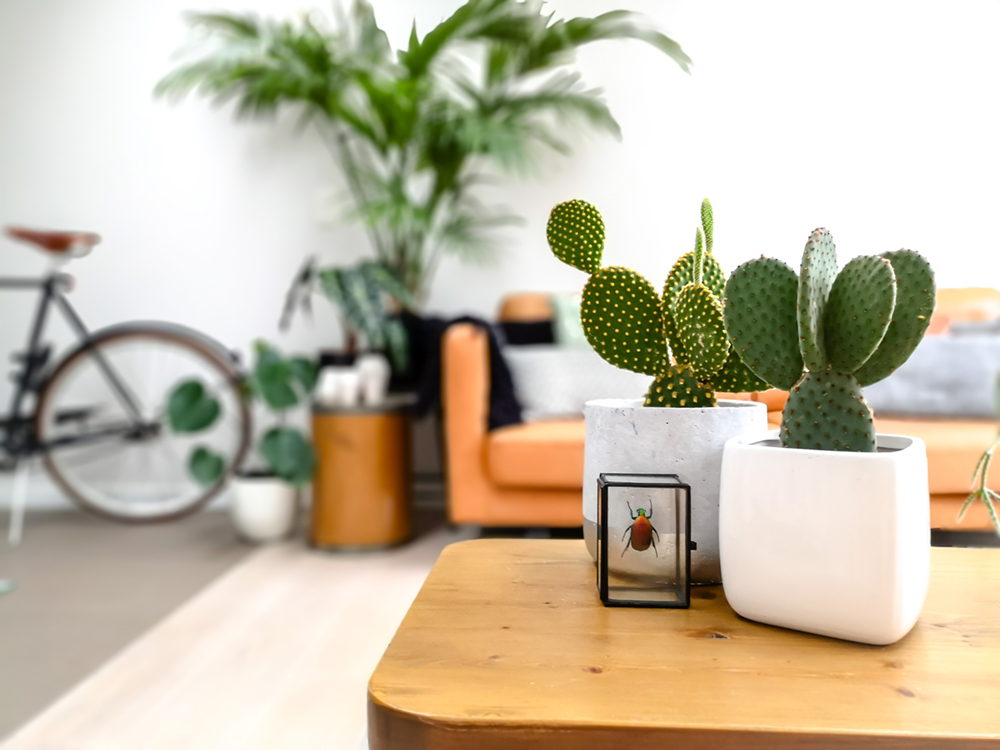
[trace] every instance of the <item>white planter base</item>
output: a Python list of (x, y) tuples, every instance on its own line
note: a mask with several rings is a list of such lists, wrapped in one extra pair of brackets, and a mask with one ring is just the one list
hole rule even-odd
[(231, 515), (238, 533), (244, 540), (256, 543), (274, 542), (288, 537), (294, 527), (298, 505), (298, 489), (275, 477), (237, 477), (232, 481), (232, 494)]
[[(759, 437), (767, 435), (767, 411), (764, 403), (722, 400), (715, 408), (643, 408), (641, 399), (602, 399), (586, 402), (586, 440), (583, 491), (584, 538), (591, 555), (596, 560), (597, 480), (600, 473), (676, 474), (691, 487), (692, 509), (692, 538), (698, 545), (691, 557), (691, 580), (698, 583), (718, 583), (721, 579), (718, 539), (719, 482), (723, 447), (731, 437), (750, 434)], [(628, 555), (613, 562), (614, 568), (619, 573), (640, 573), (640, 569), (630, 569)]]
[(742, 616), (760, 622), (863, 643), (882, 645), (893, 643), (908, 633), (918, 619), (929, 586), (930, 530), (926, 450), (921, 439), (878, 434), (879, 453), (855, 453), (781, 448), (774, 431), (767, 442), (753, 437), (734, 438), (726, 444), (722, 468), (719, 527), (723, 583), (728, 602)]

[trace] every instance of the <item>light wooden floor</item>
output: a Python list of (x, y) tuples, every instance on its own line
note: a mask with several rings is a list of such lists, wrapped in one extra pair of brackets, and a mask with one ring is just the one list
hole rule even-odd
[(443, 546), (470, 535), (441, 529), (404, 548), (382, 553), (334, 555), (310, 551), (297, 542), (259, 550), (197, 595), (10, 738), (2, 750), (223, 749), (275, 748), (352, 750), (365, 746), (366, 682)]
[[(0, 598), (0, 742), (21, 726), (253, 551), (238, 540), (228, 513), (205, 512), (168, 524), (129, 526), (113, 523), (70, 509), (64, 512), (47, 511), (30, 513), (22, 546), (12, 550), (0, 537), (0, 578), (14, 579), (17, 589)], [(5, 515), (0, 510), (0, 536), (5, 532)]]

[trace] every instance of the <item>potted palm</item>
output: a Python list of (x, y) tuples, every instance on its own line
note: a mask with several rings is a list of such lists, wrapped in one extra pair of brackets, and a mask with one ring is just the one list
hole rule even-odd
[[(553, 208), (546, 231), (551, 250), (560, 260), (590, 275), (583, 291), (580, 315), (587, 341), (608, 363), (653, 377), (644, 399), (605, 399), (587, 402), (583, 505), (585, 539), (592, 556), (597, 557), (597, 480), (601, 473), (677, 474), (692, 487), (691, 534), (698, 547), (691, 554), (691, 575), (694, 582), (711, 583), (721, 580), (718, 541), (719, 473), (723, 446), (732, 436), (767, 432), (766, 406), (756, 402), (716, 399), (716, 391), (741, 392), (761, 390), (769, 387), (746, 367), (726, 336), (720, 299), (726, 279), (713, 252), (714, 218), (710, 201), (703, 201), (694, 249), (681, 257), (670, 272), (660, 294), (646, 278), (626, 267), (601, 265), (605, 241), (604, 221), (595, 207), (577, 199)], [(610, 555), (614, 572), (639, 576), (645, 567), (640, 557)], [(611, 531), (622, 537), (624, 528)]]
[(799, 275), (778, 259), (760, 258), (738, 267), (726, 284), (724, 318), (733, 347), (756, 376), (790, 392), (779, 431), (766, 438), (744, 436), (728, 441), (724, 452), (720, 501), (720, 538), (723, 580), (728, 601), (740, 615), (762, 622), (872, 644), (889, 644), (904, 636), (917, 620), (927, 591), (929, 576), (929, 499), (925, 445), (917, 438), (875, 433), (873, 416), (861, 389), (888, 376), (909, 357), (926, 331), (935, 303), (934, 274), (924, 257), (907, 250), (854, 258), (839, 271), (834, 243), (827, 229), (817, 229), (806, 242)]
[(464, 259), (484, 260), (494, 251), (492, 229), (515, 219), (504, 211), (484, 206), (477, 194), (484, 183), (484, 169), (523, 174), (537, 168), (536, 147), (547, 146), (567, 154), (566, 132), (575, 125), (618, 136), (620, 128), (597, 91), (587, 88), (571, 65), (577, 48), (605, 39), (637, 39), (650, 44), (687, 70), (690, 60), (675, 41), (651, 28), (640, 15), (617, 10), (592, 18), (554, 19), (539, 3), (515, 0), (469, 0), (421, 38), (415, 24), (404, 48), (395, 53), (367, 1), (356, 0), (331, 23), (315, 12), (284, 22), (238, 13), (193, 13), (187, 19), (201, 34), (189, 58), (158, 83), (156, 94), (178, 97), (194, 91), (220, 102), (235, 100), (240, 116), (267, 117), (287, 108), (304, 116), (323, 138), (347, 182), (353, 205), (352, 215), (367, 226), (376, 260), (391, 270), (418, 303), (424, 301), (443, 254), (452, 253)]

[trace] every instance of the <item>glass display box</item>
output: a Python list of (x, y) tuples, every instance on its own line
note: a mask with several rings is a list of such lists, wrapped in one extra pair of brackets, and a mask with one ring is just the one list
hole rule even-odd
[(690, 554), (697, 544), (691, 540), (691, 489), (675, 474), (651, 474), (601, 473), (598, 479), (597, 567), (600, 596), (604, 606), (683, 608), (690, 607)]

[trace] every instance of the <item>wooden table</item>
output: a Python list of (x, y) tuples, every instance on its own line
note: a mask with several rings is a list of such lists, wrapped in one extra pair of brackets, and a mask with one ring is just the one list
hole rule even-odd
[(581, 541), (477, 540), (446, 547), (370, 680), (368, 701), (371, 750), (569, 748), (684, 748), (690, 750), (732, 748), (896, 748), (938, 750), (954, 748), (1000, 748), (1000, 550), (934, 549), (930, 593), (919, 623), (907, 637), (890, 647), (865, 646), (766, 626), (741, 619), (729, 608), (721, 587), (695, 588), (691, 610), (608, 609), (600, 605), (593, 566)]

